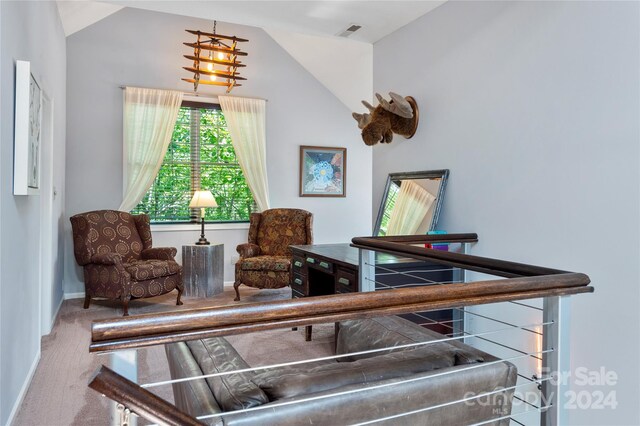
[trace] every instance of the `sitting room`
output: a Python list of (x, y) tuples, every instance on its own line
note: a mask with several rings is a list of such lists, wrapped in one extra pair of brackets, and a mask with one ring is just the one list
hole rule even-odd
[(638, 425), (640, 386), (640, 286), (640, 2), (536, 1), (0, 1), (0, 8), (0, 425), (222, 424), (501, 424)]

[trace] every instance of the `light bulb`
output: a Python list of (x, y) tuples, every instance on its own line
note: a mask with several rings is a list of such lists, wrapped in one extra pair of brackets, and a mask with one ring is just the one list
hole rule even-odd
[(211, 81), (215, 81), (217, 80), (217, 76), (215, 75), (211, 75), (209, 76)]
[(207, 65), (207, 69), (208, 71), (212, 71), (213, 69), (213, 65), (212, 63), (208, 63)]
[(218, 59), (221, 60), (225, 59), (225, 54), (222, 52), (218, 52), (217, 55)]

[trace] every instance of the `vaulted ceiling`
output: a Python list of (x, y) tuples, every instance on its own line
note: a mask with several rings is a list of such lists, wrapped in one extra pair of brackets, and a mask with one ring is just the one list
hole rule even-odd
[(205, 1), (109, 0), (101, 2), (82, 0), (80, 1), (58, 1), (66, 34), (71, 34), (124, 7), (131, 7), (220, 21), (319, 36), (335, 36), (354, 23), (363, 27), (349, 37), (353, 40), (373, 43), (437, 7), (446, 1), (305, 1)]

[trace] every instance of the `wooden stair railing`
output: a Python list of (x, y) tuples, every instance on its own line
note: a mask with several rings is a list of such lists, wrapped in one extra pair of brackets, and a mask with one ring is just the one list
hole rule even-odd
[(593, 292), (589, 277), (583, 274), (481, 257), (435, 250), (407, 245), (414, 243), (460, 240), (477, 240), (476, 234), (455, 234), (447, 236), (418, 236), (353, 238), (353, 245), (359, 248), (382, 251), (397, 255), (433, 261), (470, 270), (490, 273), (495, 275), (514, 278), (455, 284), (397, 289), (392, 291), (330, 295), (253, 304), (248, 304), (158, 313), (94, 321), (92, 327), (91, 353), (134, 348), (173, 342), (330, 322), (398, 314), (525, 299)]
[[(277, 301), (258, 304), (247, 304), (149, 314), (93, 321), (90, 352), (102, 352), (137, 348), (166, 343), (284, 328), (372, 317), (545, 297), (562, 296), (593, 292), (589, 277), (584, 274), (456, 253), (439, 251), (410, 245), (440, 242), (477, 242), (477, 234), (449, 234), (451, 235), (353, 238), (354, 247), (418, 259), (435, 261), (439, 263), (508, 278), (496, 280), (396, 289), (389, 291), (343, 294)], [(96, 373), (89, 386), (146, 418), (161, 424), (178, 425), (197, 425), (201, 423), (145, 389), (103, 366)]]
[(102, 364), (96, 371), (90, 381), (88, 386), (94, 390), (117, 402), (136, 414), (144, 418), (157, 424), (173, 426), (188, 426), (205, 425), (191, 416), (179, 410), (173, 405), (131, 381), (116, 373)]

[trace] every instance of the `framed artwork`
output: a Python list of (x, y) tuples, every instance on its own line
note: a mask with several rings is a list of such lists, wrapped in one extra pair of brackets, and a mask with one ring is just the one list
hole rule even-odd
[(300, 197), (346, 197), (346, 148), (307, 146), (300, 146)]
[(14, 163), (14, 195), (30, 195), (39, 193), (40, 179), (41, 134), (42, 120), (42, 89), (30, 71), (30, 61), (16, 61), (15, 116)]

